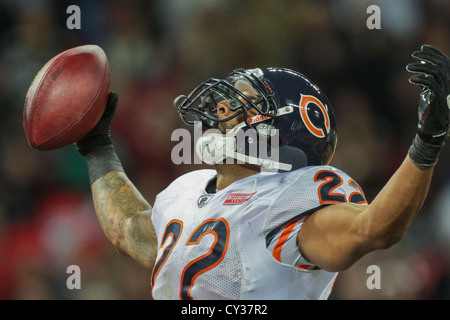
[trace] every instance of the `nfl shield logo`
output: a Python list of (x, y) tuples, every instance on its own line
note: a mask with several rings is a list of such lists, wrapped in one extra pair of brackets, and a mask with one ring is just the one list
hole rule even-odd
[(207, 202), (211, 196), (212, 195), (202, 195), (204, 196), (200, 196), (197, 203), (200, 208), (204, 206)]

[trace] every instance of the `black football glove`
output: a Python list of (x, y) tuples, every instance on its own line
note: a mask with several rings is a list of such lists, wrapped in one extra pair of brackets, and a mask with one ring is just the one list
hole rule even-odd
[(112, 145), (112, 139), (110, 131), (110, 126), (116, 110), (118, 103), (118, 94), (112, 91), (109, 95), (106, 108), (101, 118), (95, 127), (84, 137), (75, 143), (78, 151), (81, 155), (85, 156), (95, 149), (100, 147)]
[(409, 79), (411, 83), (422, 86), (422, 92), (420, 98), (418, 113), (419, 118), (417, 134), (409, 151), (410, 158), (419, 168), (428, 168), (435, 165), (440, 152), (444, 144), (449, 131), (450, 105), (450, 58), (438, 50), (428, 45), (423, 45), (420, 51), (413, 52), (412, 56), (421, 62), (408, 64), (407, 67), (408, 72), (417, 73)]

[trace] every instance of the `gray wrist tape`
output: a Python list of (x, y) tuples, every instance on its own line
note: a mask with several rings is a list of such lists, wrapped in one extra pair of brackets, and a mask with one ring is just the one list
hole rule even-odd
[(410, 148), (408, 153), (410, 158), (415, 165), (421, 169), (425, 169), (430, 168), (436, 165), (441, 150), (445, 142), (441, 142), (440, 144), (433, 144), (425, 141), (421, 139), (419, 135), (416, 135)]
[(112, 171), (124, 171), (121, 162), (118, 157), (116, 153), (113, 145), (109, 145), (98, 148), (87, 155), (86, 158), (89, 176), (90, 181), (91, 185), (98, 179), (104, 176)]

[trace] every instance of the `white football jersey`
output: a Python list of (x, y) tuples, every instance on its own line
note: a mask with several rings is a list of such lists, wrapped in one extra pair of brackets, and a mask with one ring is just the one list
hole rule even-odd
[(332, 289), (337, 273), (325, 271), (314, 266), (302, 256), (297, 244), (297, 235), (305, 218), (323, 206), (340, 202), (366, 203), (363, 192), (356, 182), (343, 172), (329, 166), (315, 166), (284, 173), (259, 173), (234, 182), (224, 189), (209, 195), (205, 189), (208, 182), (216, 176), (215, 170), (197, 170), (179, 177), (157, 196), (153, 209), (152, 220), (157, 234), (159, 247), (157, 258), (151, 278), (153, 299), (327, 299)]

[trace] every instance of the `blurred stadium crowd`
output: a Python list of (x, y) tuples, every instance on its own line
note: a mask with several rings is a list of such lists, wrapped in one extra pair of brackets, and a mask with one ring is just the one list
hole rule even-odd
[[(316, 82), (326, 93), (333, 104), (338, 121), (339, 143), (332, 165), (342, 169), (359, 182), (370, 202), (402, 161), (415, 134), (419, 88), (408, 83), (409, 76), (404, 67), (410, 60), (410, 53), (426, 42), (450, 54), (450, 2), (446, 0), (276, 0), (110, 0), (69, 2), (58, 0), (2, 0), (0, 8), (0, 299), (150, 299), (150, 274), (132, 260), (117, 253), (105, 238), (95, 217), (84, 160), (72, 146), (49, 152), (37, 152), (27, 145), (22, 126), (23, 103), (29, 85), (37, 72), (48, 59), (71, 47), (91, 43), (99, 44), (106, 51), (111, 67), (112, 89), (119, 93), (119, 107), (112, 129), (120, 157), (128, 174), (149, 201), (176, 177), (201, 165), (174, 165), (171, 160), (171, 149), (177, 142), (170, 139), (172, 131), (182, 125), (172, 105), (173, 99), (211, 76), (222, 77), (235, 68), (282, 66), (298, 70)], [(405, 237), (391, 249), (370, 254), (338, 277), (331, 299), (450, 299), (450, 145), (442, 152), (427, 201)], [(381, 8), (381, 30), (368, 30), (366, 9), (373, 3)], [(67, 6), (77, 4), (81, 10), (81, 30), (67, 30)], [(77, 264), (81, 270), (81, 290), (68, 290), (66, 268)], [(381, 289), (368, 290), (366, 269), (371, 265), (379, 265), (381, 272)]]

